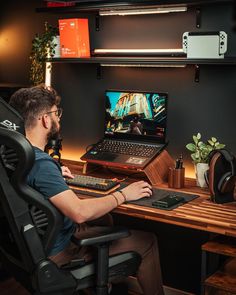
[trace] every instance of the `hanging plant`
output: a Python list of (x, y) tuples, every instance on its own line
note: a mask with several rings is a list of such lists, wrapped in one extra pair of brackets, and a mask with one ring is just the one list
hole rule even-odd
[(45, 23), (45, 31), (42, 35), (36, 34), (33, 40), (32, 41), (32, 47), (30, 55), (30, 81), (34, 84), (32, 85), (37, 85), (45, 82), (45, 63), (47, 59), (47, 58), (51, 58), (53, 57), (55, 53), (55, 49), (56, 45), (53, 41), (54, 37), (58, 35), (58, 28), (53, 27), (46, 22)]

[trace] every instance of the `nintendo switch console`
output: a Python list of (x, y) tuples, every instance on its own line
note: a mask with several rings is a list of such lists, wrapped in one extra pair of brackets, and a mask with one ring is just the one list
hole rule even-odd
[(227, 34), (223, 31), (219, 31), (215, 32), (185, 32), (182, 39), (183, 51), (187, 54), (187, 58), (224, 58), (224, 54), (226, 53), (227, 49)]

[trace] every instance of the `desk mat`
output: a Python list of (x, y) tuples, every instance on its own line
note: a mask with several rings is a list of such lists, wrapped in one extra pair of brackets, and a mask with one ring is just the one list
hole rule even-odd
[[(129, 202), (129, 203), (141, 206), (159, 209), (162, 210), (172, 210), (199, 197), (200, 196), (196, 195), (184, 193), (177, 191), (172, 191), (161, 189), (159, 189), (153, 188), (153, 193), (152, 197), (144, 198), (134, 201)], [(153, 206), (152, 203), (153, 201), (157, 201), (169, 195), (172, 195), (182, 197), (184, 198), (184, 201), (174, 205), (168, 208), (159, 208)]]
[[(162, 210), (172, 210), (199, 197), (198, 195), (190, 194), (177, 191), (172, 191), (161, 189), (153, 188), (153, 193), (152, 197), (144, 198), (135, 201), (127, 202), (125, 203), (129, 204), (133, 204), (141, 206), (146, 207), (154, 208)], [(155, 201), (159, 200), (167, 196), (172, 195), (179, 196), (184, 198), (184, 201), (174, 205), (168, 208), (157, 208), (152, 205), (152, 202)], [(85, 195), (97, 197), (103, 197), (104, 195), (105, 194), (100, 194), (96, 192), (87, 191), (81, 190), (78, 188), (73, 188), (74, 191)], [(129, 184), (127, 183), (121, 183), (120, 189), (124, 188)]]

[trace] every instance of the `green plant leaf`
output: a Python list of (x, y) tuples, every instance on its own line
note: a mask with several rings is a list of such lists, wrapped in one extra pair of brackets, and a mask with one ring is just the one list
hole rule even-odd
[(222, 149), (227, 145), (223, 144), (219, 144), (214, 148), (217, 149)]
[(195, 154), (191, 154), (191, 158), (192, 158), (195, 163), (197, 160), (195, 156)]
[(208, 143), (212, 146), (214, 146), (214, 142), (212, 140), (208, 140)]
[(197, 139), (200, 140), (201, 138), (201, 134), (199, 133), (197, 133)]
[(217, 142), (217, 139), (214, 137), (211, 138), (211, 139), (214, 143)]
[(196, 151), (196, 146), (192, 143), (190, 143), (186, 145), (186, 148), (191, 151), (194, 152)]
[(193, 135), (193, 140), (196, 145), (198, 144), (198, 140), (197, 136)]
[(201, 140), (198, 144), (199, 149), (200, 148), (204, 148), (205, 146), (205, 145)]
[(200, 151), (198, 149), (195, 153), (195, 157), (196, 159), (200, 159)]
[(33, 84), (36, 85), (44, 82), (45, 68), (45, 60), (46, 62), (48, 56), (52, 57), (56, 54), (54, 49), (56, 45), (53, 42), (53, 40), (54, 36), (58, 35), (58, 28), (53, 27), (46, 22), (45, 23), (45, 29), (44, 33), (40, 35), (38, 34), (37, 33), (32, 41), (32, 46), (31, 50), (30, 57), (29, 57), (31, 65), (30, 66), (30, 79)]

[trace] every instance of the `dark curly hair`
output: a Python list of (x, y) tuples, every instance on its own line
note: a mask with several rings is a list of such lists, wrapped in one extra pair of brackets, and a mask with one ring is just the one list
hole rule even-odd
[(50, 111), (54, 105), (58, 106), (60, 102), (60, 98), (54, 89), (41, 84), (37, 86), (26, 88), (22, 88), (18, 90), (12, 95), (10, 99), (9, 104), (21, 114), (24, 119), (25, 123), (25, 128), (28, 129), (34, 127), (36, 123), (37, 118), (43, 113)]

